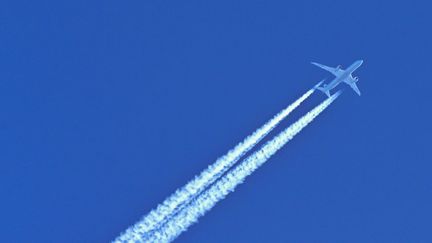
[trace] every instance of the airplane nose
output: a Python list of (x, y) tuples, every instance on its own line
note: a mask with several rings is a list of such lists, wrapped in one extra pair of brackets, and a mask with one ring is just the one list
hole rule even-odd
[(363, 60), (358, 60), (358, 63), (361, 65), (363, 62)]

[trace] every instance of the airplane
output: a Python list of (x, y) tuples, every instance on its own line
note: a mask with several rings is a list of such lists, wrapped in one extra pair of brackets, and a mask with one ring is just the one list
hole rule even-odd
[(359, 78), (357, 77), (353, 77), (352, 74), (355, 70), (361, 66), (363, 62), (363, 60), (357, 60), (345, 70), (342, 69), (340, 65), (335, 68), (326, 66), (315, 62), (311, 62), (312, 64), (317, 66), (333, 74), (335, 77), (330, 83), (326, 84), (322, 85), (324, 86), (317, 85), (316, 88), (324, 93), (329, 97), (330, 97), (330, 90), (334, 88), (340, 84), (340, 83), (344, 82), (350, 86), (360, 97), (361, 93), (356, 84), (357, 81), (358, 83)]

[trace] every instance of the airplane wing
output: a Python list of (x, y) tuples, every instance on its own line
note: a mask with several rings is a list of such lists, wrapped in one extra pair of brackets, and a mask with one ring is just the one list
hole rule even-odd
[(357, 86), (355, 82), (351, 82), (353, 83), (348, 83), (353, 90), (354, 90), (360, 97), (361, 93)]
[(330, 67), (314, 62), (312, 62), (312, 64), (317, 66), (331, 73), (335, 76), (338, 77), (342, 74), (344, 73), (344, 69), (343, 71), (342, 69), (338, 67), (336, 68)]

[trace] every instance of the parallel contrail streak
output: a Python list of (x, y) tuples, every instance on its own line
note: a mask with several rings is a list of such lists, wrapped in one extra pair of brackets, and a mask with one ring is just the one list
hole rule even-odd
[(338, 92), (324, 101), (294, 123), (274, 138), (261, 147), (262, 148), (248, 157), (240, 164), (229, 172), (215, 183), (206, 191), (196, 198), (186, 207), (159, 229), (149, 238), (144, 242), (169, 242), (173, 240), (177, 237), (191, 225), (197, 221), (199, 217), (204, 215), (208, 211), (219, 201), (225, 198), (225, 196), (234, 190), (236, 186), (242, 183), (246, 177), (267, 161), (269, 158), (281, 148), (313, 120), (317, 116), (329, 106), (342, 92)]
[(156, 229), (168, 219), (186, 205), (197, 195), (209, 186), (229, 169), (246, 153), (260, 141), (279, 123), (313, 93), (315, 89), (310, 89), (293, 103), (280, 112), (260, 128), (237, 145), (225, 155), (221, 157), (215, 162), (184, 186), (177, 190), (155, 209), (149, 213), (141, 220), (134, 225), (128, 228), (127, 230), (114, 240), (114, 242), (119, 242), (142, 241), (147, 237)]

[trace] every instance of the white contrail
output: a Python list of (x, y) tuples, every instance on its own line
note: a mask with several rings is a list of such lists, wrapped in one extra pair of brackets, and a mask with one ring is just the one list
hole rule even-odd
[(256, 170), (260, 166), (265, 163), (268, 159), (288, 142), (334, 101), (342, 92), (339, 91), (324, 101), (306, 114), (274, 138), (261, 147), (262, 148), (248, 157), (240, 164), (229, 172), (215, 183), (206, 191), (196, 198), (186, 207), (167, 222), (150, 237), (144, 242), (169, 242), (173, 240), (208, 211), (219, 201), (223, 199), (227, 194), (234, 190), (236, 186), (242, 183), (246, 177)]
[(309, 90), (293, 103), (280, 112), (260, 128), (237, 145), (225, 155), (221, 157), (184, 186), (177, 190), (155, 209), (150, 212), (134, 225), (130, 227), (113, 241), (118, 242), (142, 241), (151, 234), (153, 230), (157, 228), (169, 218), (185, 206), (197, 195), (209, 186), (229, 169), (246, 153), (260, 141), (278, 124), (314, 92), (316, 86)]

